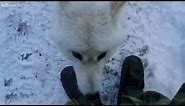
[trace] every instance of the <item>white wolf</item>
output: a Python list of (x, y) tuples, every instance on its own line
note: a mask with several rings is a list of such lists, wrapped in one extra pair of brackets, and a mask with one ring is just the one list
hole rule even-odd
[(60, 50), (67, 59), (71, 60), (74, 64), (74, 68), (77, 78), (77, 83), (79, 88), (83, 94), (90, 94), (101, 91), (101, 78), (103, 67), (107, 60), (111, 58), (116, 52), (118, 48), (121, 44), (124, 38), (120, 30), (121, 26), (119, 21), (120, 19), (120, 14), (123, 6), (126, 2), (60, 2), (59, 10), (60, 14), (57, 20), (56, 30), (57, 34), (51, 34), (50, 38), (54, 39)]

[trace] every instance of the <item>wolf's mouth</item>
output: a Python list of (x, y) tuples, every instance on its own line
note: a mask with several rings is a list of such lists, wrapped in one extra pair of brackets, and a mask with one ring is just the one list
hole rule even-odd
[(96, 100), (94, 99), (99, 98), (99, 92), (96, 92), (92, 94), (87, 94), (86, 96), (88, 100)]

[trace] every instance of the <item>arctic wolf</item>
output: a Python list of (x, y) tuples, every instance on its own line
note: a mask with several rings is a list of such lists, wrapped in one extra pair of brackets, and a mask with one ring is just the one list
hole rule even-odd
[(101, 78), (103, 67), (107, 60), (109, 59), (116, 53), (117, 49), (121, 44), (124, 38), (120, 30), (121, 26), (119, 21), (122, 8), (125, 2), (60, 2), (59, 9), (60, 14), (58, 20), (57, 30), (57, 34), (50, 35), (51, 37), (58, 46), (61, 52), (65, 57), (73, 62), (74, 68), (76, 74), (78, 87), (84, 95), (88, 94), (92, 94), (101, 91)]

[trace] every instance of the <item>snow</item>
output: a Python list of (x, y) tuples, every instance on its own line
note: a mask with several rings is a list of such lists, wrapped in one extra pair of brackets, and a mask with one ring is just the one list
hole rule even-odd
[[(1, 6), (2, 2), (0, 2), (0, 90), (0, 104), (64, 104), (69, 100), (63, 88), (59, 78), (59, 73), (66, 65), (70, 65), (70, 62), (66, 60), (59, 52), (53, 43), (47, 36), (52, 26), (52, 18), (55, 16), (53, 11), (55, 7), (51, 4), (54, 2), (15, 2), (13, 6), (5, 7)], [(102, 85), (103, 85), (101, 96), (103, 103), (108, 104), (115, 104), (116, 100), (119, 83), (121, 64), (125, 57), (132, 54), (137, 55), (142, 58), (145, 68), (145, 91), (150, 90), (154, 90), (162, 93), (171, 99), (185, 80), (184, 74), (185, 62), (184, 58), (185, 48), (185, 6), (185, 2), (128, 2), (124, 8), (124, 14), (122, 22), (123, 24), (123, 35), (127, 36), (125, 43), (117, 56), (109, 61), (105, 67)]]

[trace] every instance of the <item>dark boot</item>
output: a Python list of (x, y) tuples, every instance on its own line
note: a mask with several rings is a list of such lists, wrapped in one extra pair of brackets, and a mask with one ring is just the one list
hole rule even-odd
[(76, 76), (74, 70), (72, 66), (67, 66), (69, 67), (65, 67), (60, 74), (61, 81), (64, 89), (66, 93), (71, 100), (78, 100), (79, 98), (85, 100), (84, 97), (84, 96), (80, 91), (78, 87), (77, 82)]
[(183, 83), (179, 89), (178, 91), (173, 98), (170, 103), (170, 105), (185, 105), (185, 83)]
[(67, 66), (69, 67), (64, 68), (60, 74), (61, 81), (64, 89), (66, 93), (71, 100), (76, 100), (74, 101), (79, 102), (77, 103), (83, 105), (92, 104), (96, 104), (101, 105), (100, 96), (99, 98), (99, 93), (93, 94), (95, 95), (90, 95), (84, 96), (80, 91), (78, 87), (77, 82), (76, 76), (74, 70), (72, 66)]
[(140, 58), (136, 56), (133, 55), (126, 57), (122, 65), (121, 74), (120, 82), (120, 86), (118, 94), (117, 104), (119, 105), (121, 101), (121, 95), (126, 95), (135, 97), (141, 93), (143, 92), (144, 86), (144, 70), (142, 62)]

